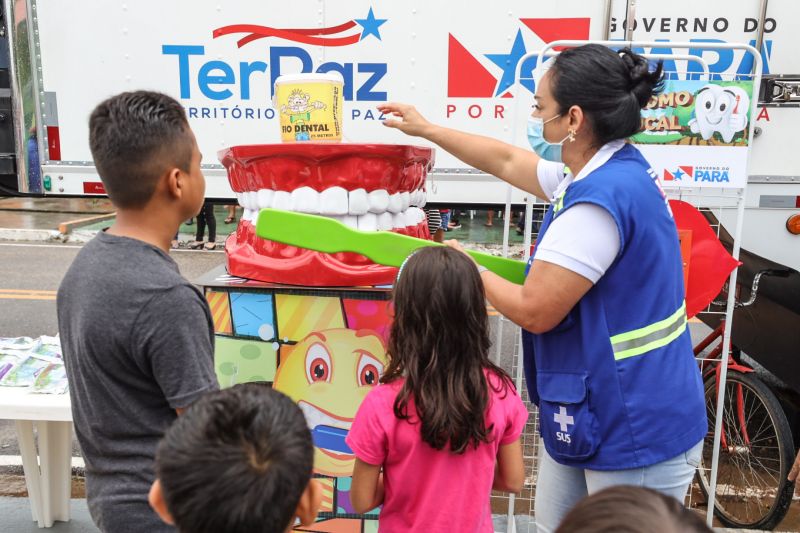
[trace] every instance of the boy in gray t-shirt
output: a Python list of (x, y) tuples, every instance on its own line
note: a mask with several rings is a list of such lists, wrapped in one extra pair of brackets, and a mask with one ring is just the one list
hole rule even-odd
[(92, 518), (102, 531), (113, 533), (176, 531), (162, 522), (148, 506), (147, 494), (155, 478), (153, 464), (158, 441), (180, 412), (207, 392), (218, 388), (213, 366), (213, 326), (208, 306), (201, 292), (180, 275), (177, 265), (166, 253), (181, 222), (196, 214), (203, 204), (205, 181), (200, 169), (201, 157), (181, 104), (166, 95), (144, 91), (120, 94), (101, 103), (90, 116), (90, 145), (97, 169), (117, 213), (115, 223), (82, 248), (65, 277), (58, 291), (57, 310), (76, 432), (86, 464), (87, 496)]

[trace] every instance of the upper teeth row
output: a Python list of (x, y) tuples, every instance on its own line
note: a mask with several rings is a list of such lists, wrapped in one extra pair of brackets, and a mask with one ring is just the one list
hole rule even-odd
[(385, 213), (397, 214), (407, 210), (411, 206), (425, 207), (426, 193), (422, 190), (389, 194), (387, 190), (377, 190), (369, 192), (362, 188), (350, 191), (340, 187), (332, 187), (319, 192), (308, 186), (304, 186), (290, 192), (267, 189), (237, 193), (239, 204), (246, 209), (252, 210), (272, 208), (312, 214), (331, 215), (364, 215), (368, 213), (380, 214)]

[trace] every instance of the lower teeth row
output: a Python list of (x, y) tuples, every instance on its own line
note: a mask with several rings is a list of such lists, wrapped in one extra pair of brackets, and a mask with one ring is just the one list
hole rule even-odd
[[(423, 222), (426, 218), (424, 211), (417, 207), (410, 207), (402, 212), (394, 214), (386, 212), (380, 214), (368, 213), (361, 215), (322, 215), (339, 221), (350, 227), (363, 231), (371, 231), (401, 229), (411, 226), (415, 226)], [(255, 224), (259, 211), (258, 209), (245, 209), (243, 219)]]

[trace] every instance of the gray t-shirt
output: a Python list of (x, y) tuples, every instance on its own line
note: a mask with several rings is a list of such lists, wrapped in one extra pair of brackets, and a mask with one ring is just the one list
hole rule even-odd
[(181, 276), (176, 263), (162, 250), (141, 241), (101, 232), (80, 251), (63, 280), (58, 292), (57, 304), (59, 328), (69, 384), (75, 430), (86, 463), (87, 497), (92, 518), (102, 530), (114, 533), (176, 531), (160, 520), (147, 504), (147, 495), (154, 478), (153, 464), (156, 447), (164, 432), (177, 416), (175, 409), (188, 407), (204, 393), (218, 387), (213, 365), (213, 324), (207, 303), (201, 292)]

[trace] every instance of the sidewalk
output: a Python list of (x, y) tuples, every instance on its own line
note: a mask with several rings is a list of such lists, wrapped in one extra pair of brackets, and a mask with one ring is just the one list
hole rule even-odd
[[(114, 207), (109, 200), (102, 198), (4, 198), (0, 197), (0, 240), (35, 241), (86, 242), (100, 230), (113, 224)], [(474, 211), (470, 219), (470, 211), (458, 212), (461, 228), (445, 233), (445, 239), (455, 239), (481, 245), (501, 245), (503, 237), (503, 219), (496, 216), (493, 227), (484, 226), (487, 216), (485, 211)], [(229, 234), (235, 231), (237, 223), (224, 224), (227, 212), (224, 206), (216, 205), (214, 210), (217, 223), (217, 243), (221, 244)], [(184, 244), (194, 240), (197, 225), (183, 223), (179, 229), (180, 241)], [(516, 233), (514, 224), (510, 232), (510, 244), (519, 246), (524, 239)], [(241, 218), (242, 210), (238, 207), (236, 216)], [(209, 235), (206, 229), (205, 238)]]
[[(71, 516), (70, 522), (56, 522), (52, 528), (46, 529), (39, 529), (31, 519), (30, 509), (27, 504), (27, 498), (20, 498), (0, 497), (0, 514), (3, 518), (3, 523), (0, 527), (0, 533), (31, 533), (45, 531), (59, 533), (96, 533), (100, 532), (93, 524), (89, 514), (85, 499), (72, 499), (70, 508)], [(518, 533), (536, 533), (535, 525), (532, 519), (526, 516), (515, 516)], [(506, 516), (495, 515), (493, 520), (495, 531), (505, 531), (506, 521)], [(728, 532), (738, 532), (742, 530), (715, 528), (715, 531)]]
[[(34, 241), (85, 242), (91, 239), (97, 232), (113, 224), (115, 208), (107, 198), (34, 198), (0, 197), (0, 241)], [(215, 214), (217, 221), (217, 243), (222, 244), (226, 237), (236, 229), (236, 222), (229, 224), (224, 223), (227, 213), (224, 205), (215, 206)], [(182, 224), (179, 233), (179, 240), (184, 244), (195, 239), (196, 224)], [(207, 241), (208, 235), (207, 229), (204, 236)], [(236, 214), (241, 217), (241, 208)]]
[(3, 518), (0, 527), (0, 533), (19, 533), (50, 532), (63, 533), (99, 533), (99, 529), (92, 522), (85, 499), (70, 499), (70, 508), (71, 520), (67, 522), (56, 522), (52, 528), (40, 529), (32, 519), (30, 506), (27, 498), (0, 497), (0, 514)]

